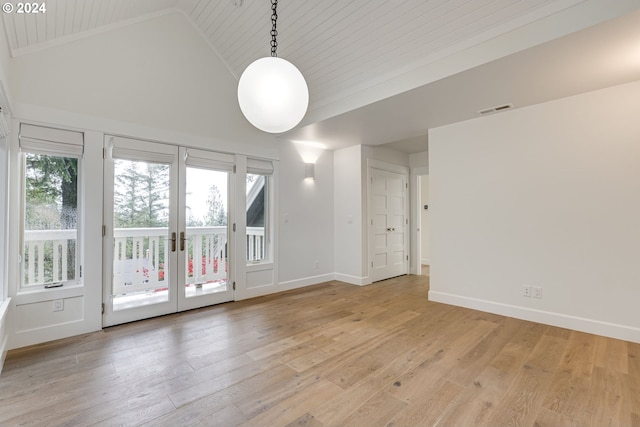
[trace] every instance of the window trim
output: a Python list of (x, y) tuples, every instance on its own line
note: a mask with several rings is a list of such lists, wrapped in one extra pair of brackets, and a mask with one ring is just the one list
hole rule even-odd
[(26, 247), (25, 243), (26, 185), (26, 154), (33, 154), (77, 159), (77, 189), (76, 210), (77, 214), (76, 223), (75, 272), (75, 276), (72, 280), (53, 281), (52, 283), (62, 283), (62, 287), (83, 287), (83, 223), (84, 207), (83, 202), (84, 172), (83, 168), (84, 136), (82, 132), (52, 128), (21, 123), (18, 137), (19, 185), (20, 196), (18, 224), (18, 247), (17, 290), (19, 294), (37, 291), (45, 291), (49, 292), (61, 288), (45, 288), (49, 283), (34, 284), (30, 285), (25, 283), (25, 271), (24, 252)]
[[(262, 259), (253, 261), (246, 259), (246, 253), (244, 263), (245, 261), (247, 267), (259, 265), (270, 264), (274, 262), (272, 239), (272, 231), (273, 227), (271, 222), (272, 218), (271, 211), (272, 174), (256, 173), (256, 171), (251, 171), (247, 170), (247, 174), (262, 176), (264, 179), (264, 237), (265, 241), (264, 246), (264, 256)], [(248, 233), (245, 230), (245, 240), (247, 240)], [(248, 223), (245, 228), (249, 228)], [(246, 211), (245, 213), (245, 222), (246, 220)], [(245, 190), (245, 192), (245, 198), (247, 195)]]

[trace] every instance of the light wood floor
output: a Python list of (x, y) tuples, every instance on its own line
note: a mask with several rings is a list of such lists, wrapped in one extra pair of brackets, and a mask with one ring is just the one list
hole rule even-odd
[(0, 381), (0, 425), (61, 425), (234, 426), (391, 426), (468, 425), (577, 426), (640, 425), (640, 345), (426, 301), (428, 276), (405, 276), (365, 287), (333, 282), (275, 295), (109, 328), (104, 331), (13, 351), (9, 354)]

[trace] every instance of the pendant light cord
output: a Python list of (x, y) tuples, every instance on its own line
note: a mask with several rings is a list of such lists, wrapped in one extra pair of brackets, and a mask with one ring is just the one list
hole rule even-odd
[(271, 57), (277, 57), (277, 39), (276, 41), (277, 31), (276, 27), (277, 23), (277, 10), (276, 12), (278, 1), (276, 0), (271, 0), (271, 6), (272, 12), (271, 19), (272, 23), (271, 38), (272, 36), (271, 45)]

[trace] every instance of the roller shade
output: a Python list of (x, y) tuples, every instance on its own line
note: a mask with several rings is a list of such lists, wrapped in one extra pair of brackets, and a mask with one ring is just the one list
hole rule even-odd
[(272, 175), (274, 170), (273, 164), (271, 161), (263, 160), (248, 158), (247, 161), (247, 173), (262, 175)]
[(192, 167), (206, 169), (232, 172), (235, 164), (235, 156), (230, 154), (211, 152), (194, 149), (187, 149), (185, 157), (185, 165)]
[(79, 157), (83, 156), (84, 142), (84, 135), (82, 132), (58, 129), (28, 124), (20, 124), (19, 143), (21, 150), (40, 154), (63, 155)]

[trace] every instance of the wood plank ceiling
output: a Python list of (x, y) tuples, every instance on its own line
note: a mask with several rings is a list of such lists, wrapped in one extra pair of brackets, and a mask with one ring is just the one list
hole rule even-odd
[[(450, 54), (581, 2), (581, 0), (340, 0), (281, 0), (278, 9), (278, 55), (297, 65), (304, 74), (310, 89), (310, 109), (326, 105), (372, 87)], [(128, 22), (168, 11), (177, 11), (184, 14), (200, 31), (236, 77), (255, 59), (269, 54), (270, 4), (267, 0), (46, 0), (47, 13), (41, 14), (3, 14), (7, 36), (14, 56)]]

